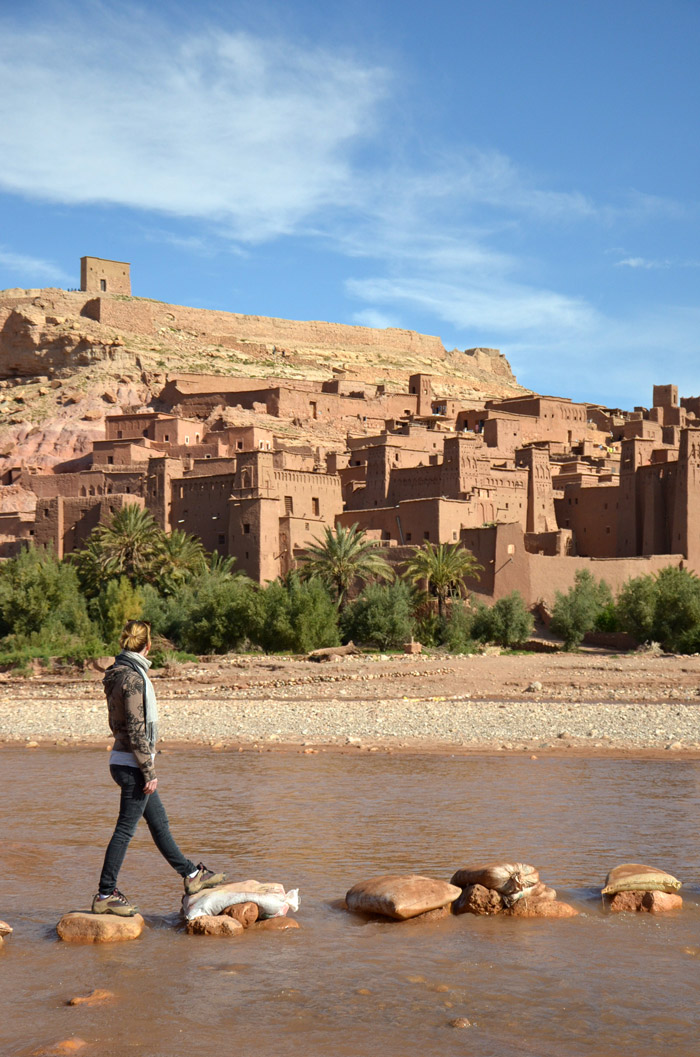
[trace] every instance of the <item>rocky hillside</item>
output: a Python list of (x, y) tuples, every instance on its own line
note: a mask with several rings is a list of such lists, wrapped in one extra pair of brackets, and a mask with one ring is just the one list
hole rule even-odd
[[(445, 350), (438, 338), (400, 330), (382, 330), (318, 322), (308, 323), (181, 307), (122, 295), (92, 295), (55, 289), (27, 290), (0, 291), (0, 473), (22, 462), (45, 470), (72, 461), (89, 451), (92, 441), (102, 436), (104, 415), (153, 405), (169, 374), (200, 373), (268, 379), (325, 380), (334, 377), (384, 384), (389, 391), (405, 391), (410, 373), (432, 374), (435, 394), (476, 401), (522, 393), (505, 358), (495, 349)], [(288, 439), (330, 447), (341, 447), (345, 432), (317, 422), (295, 424), (275, 419), (273, 429)], [(237, 410), (226, 415), (231, 421), (263, 423), (263, 416)]]

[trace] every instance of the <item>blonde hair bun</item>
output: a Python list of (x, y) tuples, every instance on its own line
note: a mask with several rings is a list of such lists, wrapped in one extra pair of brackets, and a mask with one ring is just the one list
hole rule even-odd
[(151, 642), (150, 625), (146, 622), (138, 620), (132, 620), (126, 624), (120, 636), (119, 642), (121, 649), (133, 652), (141, 652), (147, 645), (150, 649)]

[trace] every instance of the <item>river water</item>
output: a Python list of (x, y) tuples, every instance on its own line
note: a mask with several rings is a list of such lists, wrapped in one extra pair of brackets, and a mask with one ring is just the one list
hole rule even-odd
[[(53, 926), (64, 912), (89, 906), (117, 808), (118, 792), (108, 776), (105, 750), (1, 750), (0, 915), (16, 927), (0, 953), (0, 1054), (20, 1057), (43, 1045), (75, 1035), (89, 1043), (85, 1057), (188, 1057), (203, 1054), (250, 1057), (401, 1057), (423, 1055), (611, 1057), (625, 1051), (638, 1057), (696, 1057), (700, 1049), (700, 765), (699, 761), (360, 754), (213, 753), (205, 749), (181, 749), (159, 758), (160, 789), (177, 840), (190, 857), (227, 870), (231, 879), (278, 881), (301, 890), (300, 930), (220, 939), (188, 936), (177, 928), (181, 883), (156, 852), (142, 823), (120, 876), (120, 886), (143, 910), (150, 928), (134, 943), (82, 947), (58, 942)], [(561, 921), (461, 917), (430, 923), (365, 922), (331, 905), (356, 881), (384, 872), (418, 872), (448, 879), (459, 866), (498, 857), (534, 863), (544, 880), (581, 909), (579, 918)], [(625, 860), (663, 866), (684, 880), (685, 910), (674, 916), (604, 915), (596, 894), (609, 867)], [(117, 997), (102, 1007), (66, 1007), (67, 998), (104, 987)], [(473, 1026), (459, 1030), (448, 1025), (454, 1017), (467, 1017)]]

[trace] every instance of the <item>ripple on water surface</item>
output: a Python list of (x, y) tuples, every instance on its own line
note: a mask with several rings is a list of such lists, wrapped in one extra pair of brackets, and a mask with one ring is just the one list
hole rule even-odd
[[(182, 850), (241, 879), (277, 880), (302, 889), (301, 930), (279, 934), (247, 934), (230, 941), (187, 936), (175, 929), (180, 887), (141, 826), (128, 854), (119, 885), (145, 910), (150, 927), (139, 941), (115, 946), (76, 947), (56, 942), (53, 926), (63, 912), (89, 904), (115, 816), (118, 794), (107, 773), (105, 750), (1, 750), (4, 783), (0, 915), (16, 927), (0, 954), (4, 1007), (14, 1015), (0, 1018), (0, 1052), (19, 1056), (73, 1033), (90, 1043), (87, 1054), (187, 1057), (194, 1052), (291, 1055), (405, 1057), (406, 1053), (606, 1057), (624, 1050), (645, 1057), (667, 1051), (677, 1057), (697, 1057), (700, 920), (699, 795), (700, 763), (693, 761), (411, 756), (285, 755), (184, 750), (159, 758), (160, 791)], [(545, 879), (583, 911), (575, 920), (545, 922), (464, 916), (431, 923), (376, 923), (352, 917), (330, 905), (356, 881), (381, 872), (416, 871), (446, 878), (466, 863), (503, 856), (535, 863)], [(685, 910), (679, 916), (603, 915), (595, 893), (609, 867), (620, 861), (646, 861), (666, 867), (685, 881)], [(66, 999), (97, 987), (115, 992), (115, 999), (101, 1007), (66, 1007)], [(448, 1024), (465, 1017), (473, 1026), (460, 1030)]]

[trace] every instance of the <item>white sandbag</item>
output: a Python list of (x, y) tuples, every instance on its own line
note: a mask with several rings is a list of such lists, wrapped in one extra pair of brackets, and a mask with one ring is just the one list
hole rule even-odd
[(188, 921), (201, 916), (221, 914), (227, 907), (240, 903), (253, 902), (259, 907), (261, 918), (271, 918), (285, 916), (289, 910), (298, 911), (300, 903), (299, 889), (285, 891), (284, 886), (278, 883), (261, 883), (254, 880), (242, 882), (234, 882), (203, 890), (193, 895), (184, 895), (182, 903), (182, 913)]

